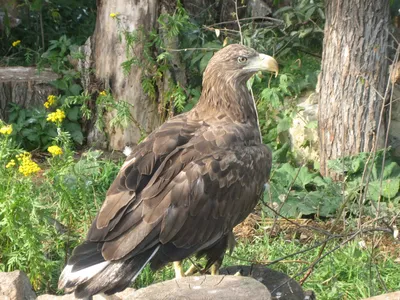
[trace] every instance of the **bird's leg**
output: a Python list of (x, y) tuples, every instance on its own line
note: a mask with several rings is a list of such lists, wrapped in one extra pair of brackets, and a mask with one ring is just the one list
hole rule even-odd
[(174, 261), (173, 263), (175, 274), (175, 279), (177, 279), (181, 278), (185, 276), (182, 265), (182, 261)]
[(190, 276), (198, 272), (198, 267), (194, 264), (192, 263), (188, 270), (183, 274), (186, 276)]
[(219, 264), (219, 262), (215, 262), (211, 267), (210, 269), (211, 275), (219, 275), (220, 262)]

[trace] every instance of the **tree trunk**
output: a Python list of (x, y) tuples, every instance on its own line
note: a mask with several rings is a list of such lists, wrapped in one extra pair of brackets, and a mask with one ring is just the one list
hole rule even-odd
[(2, 67), (0, 70), (0, 119), (7, 121), (8, 117), (8, 104), (13, 103), (17, 104), (25, 108), (35, 106), (42, 106), (49, 94), (57, 94), (57, 89), (50, 84), (50, 82), (57, 79), (58, 75), (49, 70), (43, 70), (39, 73), (35, 67)]
[[(155, 27), (158, 14), (158, 0), (138, 0), (134, 1), (122, 0), (109, 1), (97, 0), (97, 13), (96, 28), (93, 36), (91, 40), (92, 44), (95, 75), (96, 79), (104, 82), (104, 86), (111, 90), (114, 99), (126, 101), (132, 105), (131, 113), (133, 117), (148, 134), (160, 124), (160, 117), (158, 113), (156, 101), (151, 100), (144, 92), (141, 85), (142, 69), (134, 65), (128, 75), (124, 74), (121, 64), (127, 60), (126, 53), (126, 49), (127, 45), (124, 37), (118, 38), (124, 34), (118, 31), (117, 20), (109, 15), (112, 13), (116, 13), (122, 29), (131, 32), (142, 28), (146, 33)], [(121, 150), (127, 145), (136, 144), (141, 137), (141, 132), (135, 122), (131, 122), (126, 129), (115, 128), (111, 128), (107, 124), (107, 131), (109, 135), (109, 148), (117, 150)], [(133, 47), (139, 61), (144, 59), (142, 53), (143, 43), (137, 42)], [(106, 117), (106, 125), (113, 117), (113, 112)]]
[(363, 0), (331, 0), (326, 2), (326, 19), (322, 65), (318, 91), (320, 95), (319, 104), (319, 115), (320, 163), (322, 175), (330, 175), (337, 178), (335, 174), (329, 172), (327, 164), (328, 160), (373, 150), (375, 144), (381, 149), (384, 145), (384, 136), (387, 130), (384, 118), (379, 126), (381, 109), (384, 101), (380, 95), (384, 95), (388, 74), (387, 46), (388, 40), (389, 10), (389, 1)]

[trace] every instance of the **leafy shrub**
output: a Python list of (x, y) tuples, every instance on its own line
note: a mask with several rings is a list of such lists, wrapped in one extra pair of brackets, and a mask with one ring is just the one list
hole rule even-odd
[(392, 160), (388, 151), (384, 160), (384, 149), (376, 153), (375, 158), (368, 159), (372, 154), (366, 153), (335, 160), (329, 162), (329, 167), (336, 172), (345, 176), (344, 185), (327, 177), (321, 177), (318, 172), (311, 170), (304, 166), (300, 167), (293, 167), (290, 163), (278, 164), (277, 152), (273, 153), (276, 167), (272, 172), (270, 182), (270, 190), (265, 193), (264, 200), (280, 211), (281, 214), (287, 217), (300, 217), (304, 215), (314, 215), (318, 217), (333, 217), (342, 205), (347, 205), (349, 212), (356, 216), (360, 215), (360, 200), (367, 215), (374, 216), (377, 210), (377, 202), (380, 201), (379, 207), (381, 215), (386, 216), (399, 212), (400, 196), (400, 166)]
[[(9, 1), (3, 8), (6, 19), (12, 14), (20, 20), (20, 24), (12, 29), (9, 23), (5, 22), (4, 34), (0, 35), (0, 57), (2, 57), (0, 64), (11, 65), (33, 65), (41, 61), (41, 54), (46, 51), (49, 41), (58, 39), (64, 35), (70, 37), (72, 43), (79, 44), (83, 44), (87, 38), (94, 30), (96, 14), (96, 2), (93, 0), (88, 1), (74, 0), (62, 0), (44, 1), (36, 0), (34, 1), (23, 1), (17, 4), (13, 1)], [(21, 41), (20, 47), (11, 47), (13, 42), (19, 40)]]
[[(78, 160), (74, 160), (74, 154), (68, 147), (71, 143), (69, 133), (59, 132), (54, 142), (59, 144), (47, 150), (52, 154), (44, 161), (39, 161), (15, 146), (12, 136), (7, 133), (0, 133), (0, 164), (4, 171), (0, 177), (0, 236), (0, 271), (6, 271), (21, 270), (27, 273), (35, 289), (39, 291), (55, 292), (60, 271), (72, 248), (77, 245), (83, 235), (82, 232), (87, 230), (96, 212), (101, 205), (107, 189), (119, 169), (119, 165), (107, 160), (101, 159), (101, 151), (89, 151), (83, 154)], [(38, 166), (31, 172), (26, 172), (21, 166), (28, 163)]]

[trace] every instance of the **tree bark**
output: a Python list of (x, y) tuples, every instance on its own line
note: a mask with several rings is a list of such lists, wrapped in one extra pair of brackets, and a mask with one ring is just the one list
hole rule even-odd
[(39, 73), (35, 67), (2, 67), (0, 70), (0, 119), (7, 121), (8, 115), (8, 104), (12, 102), (25, 108), (30, 107), (43, 105), (49, 94), (57, 94), (57, 89), (49, 83), (57, 79), (58, 75), (49, 70), (43, 70)]
[[(155, 27), (158, 14), (158, 0), (137, 0), (133, 1), (121, 0), (109, 1), (97, 0), (97, 15), (96, 26), (92, 41), (95, 75), (96, 79), (104, 82), (104, 86), (110, 89), (115, 99), (126, 101), (134, 106), (131, 110), (132, 116), (143, 129), (148, 133), (160, 125), (160, 117), (157, 110), (157, 105), (156, 101), (152, 101), (143, 91), (141, 83), (142, 69), (137, 66), (133, 66), (129, 75), (124, 74), (121, 64), (127, 60), (126, 53), (126, 41), (123, 37), (120, 41), (118, 31), (116, 19), (110, 17), (110, 13), (117, 13), (122, 29), (132, 32), (141, 28), (145, 31), (149, 31)], [(141, 137), (141, 131), (132, 121), (126, 129), (116, 128), (111, 128), (107, 124), (107, 131), (109, 135), (109, 148), (116, 150), (121, 150), (127, 145), (132, 145), (137, 143)], [(142, 53), (143, 44), (140, 41), (134, 44), (134, 51), (137, 55), (138, 60), (144, 60)], [(112, 112), (106, 118), (106, 124), (114, 117)]]
[(379, 128), (381, 110), (384, 100), (380, 95), (384, 95), (388, 74), (387, 46), (388, 40), (389, 10), (389, 1), (363, 0), (331, 0), (326, 2), (326, 19), (322, 68), (318, 90), (320, 96), (319, 103), (319, 113), (320, 167), (321, 175), (329, 175), (337, 179), (337, 175), (330, 172), (327, 165), (328, 160), (359, 153), (373, 151), (375, 143), (381, 149), (384, 145), (384, 136), (387, 129), (383, 119)]

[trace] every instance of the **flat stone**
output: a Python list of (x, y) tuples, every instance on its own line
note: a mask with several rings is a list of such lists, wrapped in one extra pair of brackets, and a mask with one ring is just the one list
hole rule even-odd
[[(131, 288), (128, 288), (123, 291), (115, 294), (113, 295), (97, 295), (93, 296), (93, 300), (123, 300), (127, 298), (130, 295), (134, 293), (135, 289)], [(37, 300), (75, 300), (79, 299), (75, 297), (74, 294), (69, 294), (61, 296), (52, 295), (48, 294), (38, 296)], [(0, 300), (2, 300), (1, 297)]]
[(244, 299), (259, 300), (271, 300), (271, 296), (267, 288), (262, 284), (253, 278), (240, 276), (219, 275), (215, 276), (205, 275), (199, 276), (192, 276), (179, 279), (175, 279), (151, 285), (149, 287), (138, 290), (130, 296), (125, 299), (128, 300), (205, 300), (240, 300)]
[(36, 295), (32, 288), (29, 280), (27, 276), (24, 272), (20, 271), (14, 271), (12, 272), (0, 272), (0, 300), (32, 300), (36, 299)]
[(315, 299), (310, 296), (314, 293), (310, 292), (304, 292), (300, 284), (286, 274), (269, 268), (263, 265), (254, 265), (250, 266), (241, 265), (237, 266), (231, 266), (220, 269), (220, 274), (235, 274), (239, 272), (242, 276), (248, 276), (253, 278), (261, 283), (265, 285), (272, 295), (273, 299), (288, 300), (292, 300)]
[(368, 298), (362, 299), (365, 300), (400, 300), (400, 291), (395, 292), (381, 295)]

